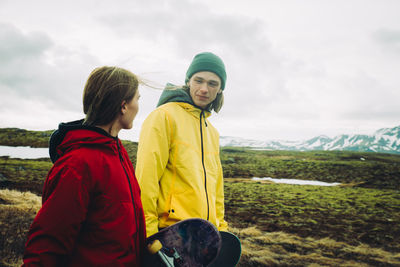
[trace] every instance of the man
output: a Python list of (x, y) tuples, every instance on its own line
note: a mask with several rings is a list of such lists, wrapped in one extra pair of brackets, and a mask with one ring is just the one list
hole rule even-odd
[(221, 59), (213, 53), (205, 52), (195, 56), (186, 73), (185, 85), (181, 87), (167, 85), (160, 98), (157, 109), (152, 112), (143, 123), (139, 143), (137, 158), (136, 171), (141, 190), (141, 196), (146, 220), (147, 236), (154, 234), (160, 230), (182, 220), (195, 217), (206, 219), (212, 223), (221, 231), (226, 231), (228, 227), (227, 223), (224, 219), (224, 201), (223, 174), (219, 154), (219, 134), (207, 119), (211, 114), (212, 109), (217, 113), (223, 105), (223, 91), (225, 87), (226, 77), (225, 66)]

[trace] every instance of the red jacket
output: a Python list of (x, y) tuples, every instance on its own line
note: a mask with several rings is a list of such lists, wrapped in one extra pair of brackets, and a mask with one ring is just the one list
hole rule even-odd
[(49, 172), (43, 188), (42, 205), (31, 226), (28, 236), (24, 258), (24, 266), (38, 265), (47, 266), (139, 266), (142, 256), (146, 234), (144, 216), (140, 196), (140, 189), (136, 179), (133, 167), (126, 151), (118, 138), (113, 138), (99, 128), (81, 126), (69, 131), (64, 131), (65, 136), (56, 151), (59, 157)]

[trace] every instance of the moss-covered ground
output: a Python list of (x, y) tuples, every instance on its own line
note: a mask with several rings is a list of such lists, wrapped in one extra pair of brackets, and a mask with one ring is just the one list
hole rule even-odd
[(302, 237), (327, 238), (353, 245), (361, 243), (395, 252), (400, 252), (400, 194), (399, 190), (362, 188), (357, 187), (339, 186), (326, 187), (322, 186), (277, 184), (256, 182), (242, 182), (233, 180), (225, 182), (225, 194), (226, 216), (234, 227), (243, 228), (255, 226), (262, 231), (269, 232), (282, 231), (298, 235)]
[[(225, 206), (226, 218), (230, 225), (230, 229), (240, 237), (243, 245), (243, 254), (239, 266), (400, 266), (400, 155), (391, 154), (339, 151), (316, 151), (306, 152), (284, 151), (257, 151), (241, 148), (222, 148), (221, 155), (225, 178)], [(25, 160), (0, 156), (0, 266), (14, 266), (20, 264), (27, 231), (40, 205), (40, 198), (44, 180), (52, 164), (49, 159)], [(35, 147), (46, 147), (51, 131), (37, 132), (14, 129), (0, 129), (0, 145), (31, 145)], [(276, 184), (263, 181), (251, 181), (251, 177), (291, 178), (332, 182), (341, 182), (342, 186), (326, 187), (316, 186)], [(123, 141), (133, 163), (136, 161), (137, 142)]]

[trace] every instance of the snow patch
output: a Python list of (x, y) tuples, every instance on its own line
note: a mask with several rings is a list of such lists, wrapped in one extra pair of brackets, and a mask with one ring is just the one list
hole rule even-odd
[(341, 184), (339, 183), (328, 183), (319, 181), (303, 180), (295, 179), (279, 178), (281, 179), (266, 177), (261, 178), (257, 177), (253, 177), (252, 180), (257, 181), (261, 181), (265, 180), (274, 182), (275, 183), (293, 184), (298, 185), (306, 185), (325, 186), (336, 186)]

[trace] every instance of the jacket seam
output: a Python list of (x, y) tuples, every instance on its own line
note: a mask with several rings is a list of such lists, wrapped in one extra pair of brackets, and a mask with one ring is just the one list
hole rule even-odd
[[(121, 153), (119, 142), (120, 141), (116, 140), (117, 144), (117, 148), (119, 157), (119, 160), (123, 169), (128, 182), (130, 192), (131, 196), (131, 201), (132, 201), (134, 217), (135, 225), (137, 228), (139, 225), (137, 219), (137, 215), (135, 203), (133, 196), (132, 186), (130, 181), (128, 173), (125, 168), (123, 162), (124, 164), (124, 159), (122, 154)], [(136, 256), (138, 259), (140, 258), (138, 254), (138, 249), (136, 246), (138, 244), (134, 243), (135, 245), (135, 248)]]

